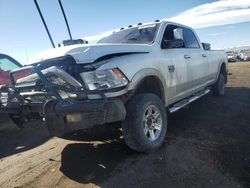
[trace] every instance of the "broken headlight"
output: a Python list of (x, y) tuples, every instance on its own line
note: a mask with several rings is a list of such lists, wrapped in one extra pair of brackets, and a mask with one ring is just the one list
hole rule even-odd
[(85, 72), (80, 74), (88, 90), (103, 90), (117, 88), (124, 86), (125, 86), (128, 84), (128, 80), (124, 74), (117, 68), (112, 68), (114, 69), (98, 70), (89, 72)]

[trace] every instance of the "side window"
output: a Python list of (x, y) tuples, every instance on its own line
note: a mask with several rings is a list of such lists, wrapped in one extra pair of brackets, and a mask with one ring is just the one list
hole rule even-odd
[(171, 46), (173, 47), (166, 46), (168, 42), (180, 39), (183, 40), (184, 36), (183, 38), (183, 29), (181, 27), (174, 25), (168, 25), (165, 30), (162, 41), (161, 45), (162, 49), (171, 48), (184, 48), (184, 44), (182, 45), (176, 45), (179, 47), (175, 47)]
[(11, 70), (19, 68), (16, 64), (8, 59), (9, 58), (4, 57), (0, 57), (0, 70), (5, 71), (11, 71)]
[(183, 30), (184, 37), (185, 47), (188, 48), (200, 48), (199, 42), (198, 41), (192, 30), (185, 28)]

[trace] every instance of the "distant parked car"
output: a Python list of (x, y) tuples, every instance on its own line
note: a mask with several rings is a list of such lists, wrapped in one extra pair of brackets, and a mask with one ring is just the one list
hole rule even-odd
[(236, 62), (237, 58), (236, 54), (235, 53), (230, 51), (231, 52), (227, 52), (228, 60), (228, 62)]
[(9, 75), (10, 71), (15, 70), (13, 69), (17, 69), (23, 66), (17, 61), (13, 58), (5, 54), (1, 54), (0, 52), (0, 86), (3, 85), (8, 85), (6, 86), (10, 85), (10, 80)]
[(241, 52), (240, 50), (239, 56), (241, 60), (248, 61), (250, 60), (250, 50), (242, 50)]

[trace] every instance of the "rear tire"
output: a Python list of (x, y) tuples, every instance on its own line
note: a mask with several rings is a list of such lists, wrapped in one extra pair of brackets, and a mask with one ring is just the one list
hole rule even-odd
[(225, 88), (226, 78), (224, 73), (222, 72), (224, 71), (221, 71), (218, 77), (218, 79), (216, 83), (213, 87), (213, 94), (216, 96), (223, 96), (225, 93)]
[(127, 106), (127, 115), (125, 120), (123, 121), (122, 126), (123, 133), (126, 144), (132, 149), (139, 152), (149, 152), (154, 150), (160, 147), (163, 143), (166, 137), (167, 127), (167, 116), (164, 104), (159, 97), (153, 94), (148, 94), (140, 94), (135, 96), (128, 102)]

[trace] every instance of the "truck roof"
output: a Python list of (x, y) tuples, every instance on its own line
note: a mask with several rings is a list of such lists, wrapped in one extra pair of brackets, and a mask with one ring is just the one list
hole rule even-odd
[[(193, 30), (194, 29), (190, 27), (185, 25), (174, 22), (167, 20), (155, 20), (154, 22), (138, 23), (139, 24), (129, 25), (130, 26), (120, 28), (120, 30), (127, 29), (140, 26), (144, 26), (158, 23), (163, 24), (163, 23), (167, 23), (176, 25), (188, 28)], [(118, 30), (113, 30), (116, 31), (120, 31)]]

